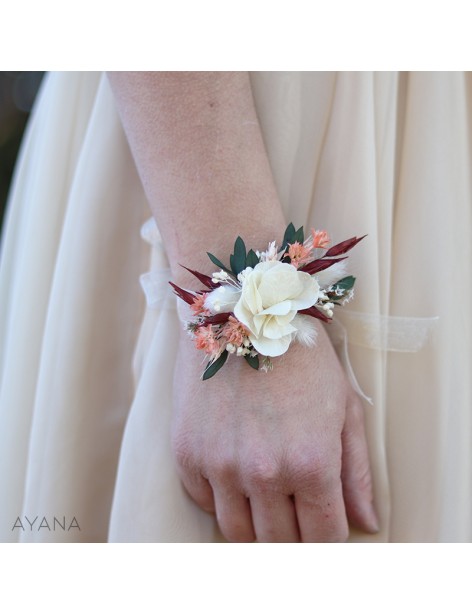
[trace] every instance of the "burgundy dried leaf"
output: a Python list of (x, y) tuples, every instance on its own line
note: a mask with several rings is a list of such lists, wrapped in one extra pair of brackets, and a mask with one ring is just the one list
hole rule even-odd
[(335, 245), (328, 250), (323, 257), (331, 257), (340, 255), (345, 253), (351, 249), (367, 235), (365, 235), (359, 238), (353, 237)]
[(220, 285), (221, 284), (212, 282), (211, 277), (194, 270), (188, 268), (183, 265), (179, 265), (181, 266), (188, 271), (198, 279), (202, 283), (207, 287), (211, 289), (214, 289)]
[(308, 273), (308, 274), (312, 275), (328, 268), (337, 262), (342, 261), (348, 257), (325, 259), (324, 257), (313, 261), (298, 269), (302, 272)]
[(169, 281), (169, 283), (173, 288), (176, 295), (190, 305), (194, 303), (195, 295), (179, 287), (175, 284), (173, 282)]
[(308, 315), (319, 319), (325, 322), (329, 322), (332, 320), (329, 318), (323, 313), (314, 306), (311, 307), (303, 310), (298, 311), (299, 314)]
[(231, 312), (224, 312), (205, 317), (203, 321), (196, 326), (205, 326), (209, 324), (222, 324), (227, 322), (229, 318), (232, 314)]

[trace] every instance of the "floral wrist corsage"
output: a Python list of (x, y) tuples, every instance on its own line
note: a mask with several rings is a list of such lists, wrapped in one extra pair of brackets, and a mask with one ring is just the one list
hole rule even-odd
[(330, 241), (327, 232), (311, 229), (311, 236), (305, 240), (303, 226), (297, 230), (289, 223), (280, 248), (273, 241), (263, 253), (250, 249), (247, 253), (244, 241), (238, 235), (227, 268), (212, 254), (208, 253), (210, 260), (220, 269), (209, 276), (184, 267), (204, 284), (205, 289), (195, 292), (187, 291), (170, 282), (177, 296), (188, 304), (192, 315), (186, 326), (195, 343), (196, 348), (204, 351), (209, 357), (203, 376), (204, 380), (213, 376), (225, 363), (229, 354), (244, 358), (252, 368), (267, 371), (273, 368), (271, 358), (284, 354), (294, 340), (308, 346), (316, 344), (316, 329), (312, 317), (328, 322), (332, 319), (334, 307), (352, 299), (355, 277), (346, 275), (345, 254), (363, 238), (354, 237), (327, 249)]

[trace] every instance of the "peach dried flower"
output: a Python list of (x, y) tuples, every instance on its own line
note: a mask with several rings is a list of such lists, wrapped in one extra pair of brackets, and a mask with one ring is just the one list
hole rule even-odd
[(204, 294), (199, 294), (195, 296), (193, 303), (190, 306), (195, 315), (209, 315), (209, 311), (205, 308), (204, 304), (206, 296), (205, 292)]
[(222, 332), (223, 336), (227, 339), (228, 343), (230, 343), (237, 347), (242, 346), (244, 339), (248, 336), (249, 332), (247, 328), (233, 316), (229, 316), (228, 322), (225, 325)]
[(199, 350), (204, 350), (208, 354), (215, 354), (219, 351), (220, 345), (216, 338), (211, 325), (198, 327), (195, 333), (195, 347)]
[(293, 242), (295, 243), (289, 245), (288, 254), (291, 260), (291, 264), (297, 268), (308, 262), (310, 258), (311, 249), (306, 247), (302, 244), (298, 242)]
[(329, 234), (324, 230), (319, 230), (311, 229), (313, 240), (313, 248), (327, 248), (330, 242)]

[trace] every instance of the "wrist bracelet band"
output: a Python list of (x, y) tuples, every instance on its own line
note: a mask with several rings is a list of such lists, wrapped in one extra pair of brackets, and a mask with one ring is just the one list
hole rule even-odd
[(227, 267), (212, 254), (208, 253), (210, 259), (219, 269), (210, 276), (184, 267), (200, 281), (205, 288), (196, 292), (188, 291), (169, 281), (176, 295), (189, 305), (191, 316), (185, 325), (197, 348), (204, 351), (209, 357), (203, 376), (204, 380), (213, 376), (224, 365), (230, 354), (244, 358), (252, 368), (268, 371), (273, 368), (272, 358), (285, 354), (293, 340), (309, 347), (315, 345), (317, 333), (313, 318), (328, 322), (332, 319), (334, 307), (347, 303), (352, 297), (355, 277), (346, 275), (345, 254), (365, 237), (354, 237), (328, 248), (329, 238), (327, 232), (312, 229), (310, 237), (305, 240), (303, 227), (296, 230), (291, 222), (285, 232), (280, 248), (273, 241), (264, 252), (247, 250), (242, 237), (237, 238)]

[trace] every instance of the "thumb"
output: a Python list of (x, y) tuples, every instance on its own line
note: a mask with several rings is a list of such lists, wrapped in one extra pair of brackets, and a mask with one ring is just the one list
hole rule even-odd
[(341, 476), (343, 487), (343, 493), (347, 516), (353, 526), (371, 533), (376, 533), (379, 529), (377, 516), (373, 504), (373, 497), (372, 482), (365, 431), (363, 407), (358, 397), (353, 394), (347, 404), (345, 425), (342, 434), (342, 469)]

